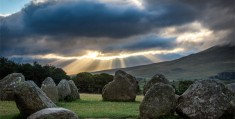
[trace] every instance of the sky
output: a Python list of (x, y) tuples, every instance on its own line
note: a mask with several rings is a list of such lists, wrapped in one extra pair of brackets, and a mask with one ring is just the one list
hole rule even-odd
[(232, 0), (137, 0), (0, 0), (0, 56), (6, 57), (19, 63), (31, 63), (36, 61), (42, 64), (48, 64), (63, 68), (69, 74), (74, 74), (87, 71), (89, 72), (117, 68), (129, 67), (167, 61), (201, 51), (216, 45), (234, 45), (234, 1)]

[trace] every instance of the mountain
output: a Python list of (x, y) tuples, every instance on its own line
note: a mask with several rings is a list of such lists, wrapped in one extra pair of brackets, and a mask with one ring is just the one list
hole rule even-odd
[[(215, 46), (201, 52), (194, 54), (189, 55), (175, 60), (157, 63), (126, 68), (121, 68), (121, 70), (123, 70), (139, 78), (151, 78), (154, 74), (159, 73), (163, 74), (170, 80), (179, 80), (183, 79), (184, 80), (203, 79), (208, 78), (212, 76), (214, 76), (222, 72), (235, 72), (235, 47), (226, 45), (227, 46)], [(92, 73), (105, 73), (114, 74), (114, 72), (119, 69), (112, 69), (111, 70), (107, 70), (95, 72)]]

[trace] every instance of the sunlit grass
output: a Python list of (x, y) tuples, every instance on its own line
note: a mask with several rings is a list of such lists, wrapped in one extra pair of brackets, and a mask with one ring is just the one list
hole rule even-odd
[(106, 102), (102, 101), (102, 99), (101, 95), (89, 94), (81, 94), (81, 100), (79, 100), (69, 103), (63, 102), (65, 103), (60, 103), (58, 104), (59, 106), (67, 108), (74, 111), (82, 118), (134, 118), (138, 117), (140, 101), (142, 101), (143, 97), (144, 96), (137, 96), (136, 101), (137, 102)]
[(0, 101), (0, 119), (13, 119), (19, 117), (19, 111), (14, 101)]
[[(80, 94), (81, 100), (79, 100), (71, 102), (59, 102), (57, 105), (71, 110), (78, 114), (79, 118), (137, 118), (139, 114), (139, 105), (143, 98), (143, 96), (137, 96), (136, 101), (137, 102), (106, 102), (102, 101), (102, 96), (98, 94)], [(20, 118), (19, 113), (19, 111), (16, 106), (15, 102), (11, 101), (0, 101), (0, 119), (9, 119)]]

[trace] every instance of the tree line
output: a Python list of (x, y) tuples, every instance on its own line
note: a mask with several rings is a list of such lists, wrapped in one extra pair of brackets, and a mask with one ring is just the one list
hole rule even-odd
[(32, 64), (27, 63), (25, 64), (15, 63), (15, 62), (3, 57), (0, 57), (0, 80), (2, 79), (9, 74), (14, 73), (22, 73), (25, 77), (26, 80), (33, 80), (40, 88), (42, 83), (46, 77), (51, 77), (57, 85), (62, 79), (72, 80), (74, 81), (79, 90), (79, 92), (90, 93), (101, 93), (104, 86), (108, 83), (113, 80), (113, 76), (105, 73), (97, 74), (93, 74), (86, 72), (79, 73), (75, 76), (72, 77), (68, 76), (64, 70), (51, 65), (47, 65), (43, 66), (36, 62)]
[(90, 93), (102, 93), (102, 90), (105, 85), (113, 80), (114, 77), (111, 75), (104, 73), (98, 74), (94, 74), (94, 75), (90, 73), (86, 72), (83, 72), (76, 75), (77, 76), (72, 77), (72, 80), (74, 80), (76, 86), (78, 87), (79, 91), (79, 92)]
[(24, 75), (26, 80), (32, 80), (40, 87), (42, 83), (46, 77), (50, 77), (53, 78), (54, 82), (57, 84), (59, 83), (61, 79), (70, 79), (70, 75), (69, 77), (64, 70), (51, 65), (47, 65), (43, 66), (35, 62), (32, 64), (27, 63), (25, 64), (16, 63), (6, 58), (2, 57), (0, 59), (0, 80), (2, 79), (9, 74), (14, 73), (21, 73)]

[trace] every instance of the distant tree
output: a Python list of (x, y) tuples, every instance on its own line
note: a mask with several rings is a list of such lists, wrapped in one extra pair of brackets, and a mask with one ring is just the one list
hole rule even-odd
[(76, 85), (79, 89), (80, 92), (91, 93), (102, 93), (102, 90), (104, 86), (108, 83), (113, 80), (113, 76), (105, 73), (92, 75), (92, 74), (87, 72), (83, 72), (76, 75), (76, 76), (72, 78), (74, 81)]
[(59, 68), (55, 68), (57, 67), (51, 65), (47, 65), (43, 66), (39, 64), (36, 62), (33, 63), (33, 65), (26, 63), (28, 64), (20, 64), (14, 63), (14, 62), (2, 57), (1, 59), (0, 57), (0, 73), (1, 79), (7, 75), (11, 73), (18, 72), (18, 73), (22, 73), (25, 77), (26, 80), (32, 80), (39, 86), (41, 86), (41, 84), (47, 76), (48, 77), (52, 77), (56, 84), (58, 84), (61, 79), (70, 79), (70, 78), (66, 73), (63, 69)]
[(189, 80), (185, 80), (183, 81), (179, 81), (178, 90), (177, 89), (176, 94), (180, 95), (184, 93), (189, 87), (190, 85), (194, 83), (194, 81)]
[(102, 74), (96, 74), (92, 76), (94, 81), (93, 85), (95, 89), (95, 93), (102, 93), (102, 90), (105, 85), (112, 81), (114, 77), (111, 75), (104, 73), (100, 73)]
[(75, 84), (78, 88), (80, 92), (85, 92), (92, 93), (92, 88), (91, 90), (92, 86), (92, 82), (93, 84), (92, 79), (92, 74), (87, 72), (83, 72), (78, 74), (73, 78), (73, 79), (75, 83)]
[(14, 63), (14, 62), (7, 59), (8, 58), (0, 57), (0, 80), (6, 76), (11, 73), (17, 72), (17, 68), (18, 68), (16, 63)]

